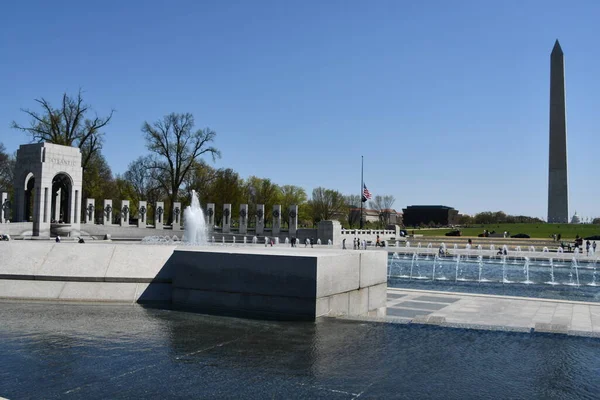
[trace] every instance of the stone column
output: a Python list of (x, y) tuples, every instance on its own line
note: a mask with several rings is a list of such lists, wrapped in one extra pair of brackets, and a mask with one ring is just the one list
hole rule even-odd
[(173, 220), (172, 225), (172, 229), (175, 230), (181, 230), (181, 214), (182, 216), (181, 203), (179, 202), (174, 202), (173, 204), (172, 217)]
[(296, 205), (291, 205), (289, 208), (289, 214), (288, 218), (289, 224), (289, 236), (294, 237), (292, 236), (296, 236), (298, 227), (298, 206)]
[(62, 189), (58, 189), (55, 196), (55, 205), (54, 216), (55, 222), (59, 222), (61, 220), (60, 213), (61, 195)]
[(207, 222), (208, 229), (212, 231), (214, 227), (215, 209), (215, 204), (213, 203), (207, 203), (207, 210), (206, 214)]
[(86, 224), (94, 224), (95, 222), (95, 199), (91, 198), (87, 198), (86, 201), (85, 212), (86, 216), (85, 221)]
[(112, 209), (113, 211), (112, 204), (112, 200), (108, 199), (104, 199), (103, 208), (103, 225), (111, 225), (112, 223)]
[(123, 200), (121, 201), (120, 220), (120, 226), (124, 227), (128, 227), (129, 225), (130, 205), (130, 201), (128, 200)]
[(43, 223), (42, 211), (44, 203), (44, 195), (42, 191), (41, 183), (36, 182), (34, 190), (33, 217), (33, 236), (49, 236), (50, 232), (50, 225)]
[(164, 221), (164, 202), (156, 202), (154, 212), (154, 221), (155, 229), (158, 229), (162, 230), (163, 229)]
[(257, 204), (256, 209), (256, 226), (255, 230), (257, 235), (259, 234), (263, 234), (264, 232), (264, 204)]
[(245, 234), (247, 233), (248, 209), (248, 205), (246, 204), (242, 204), (240, 205), (239, 214), (239, 233), (241, 234)]
[(272, 235), (276, 236), (279, 235), (281, 228), (281, 205), (275, 205), (273, 206), (272, 215)]
[(4, 192), (1, 193), (0, 202), (0, 223), (6, 223), (10, 218), (9, 219), (10, 202), (8, 199), (8, 193)]
[(146, 217), (147, 219), (147, 211), (148, 213), (147, 205), (147, 201), (139, 201), (138, 210), (138, 214), (137, 227), (140, 228), (146, 228), (147, 222)]
[(231, 204), (224, 204), (223, 207), (222, 228), (222, 232), (225, 233), (229, 233), (230, 231), (231, 219)]

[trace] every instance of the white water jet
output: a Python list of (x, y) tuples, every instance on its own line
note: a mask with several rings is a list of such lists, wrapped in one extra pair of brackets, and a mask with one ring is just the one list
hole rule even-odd
[(321, 238), (317, 239), (317, 244), (316, 242), (317, 245), (321, 245), (321, 239), (319, 239)]
[(548, 282), (545, 283), (552, 285), (556, 285), (559, 284), (555, 281), (554, 270), (553, 258), (551, 258), (549, 259), (550, 269), (550, 274), (551, 280)]
[(195, 245), (203, 245), (207, 244), (208, 232), (204, 215), (197, 193), (192, 190), (191, 201), (191, 205), (184, 210), (184, 234), (183, 241)]
[(524, 257), (525, 261), (524, 266), (523, 272), (524, 271), (526, 278), (526, 280), (522, 283), (526, 284), (530, 284), (534, 283), (529, 279), (529, 266), (530, 262), (529, 257)]

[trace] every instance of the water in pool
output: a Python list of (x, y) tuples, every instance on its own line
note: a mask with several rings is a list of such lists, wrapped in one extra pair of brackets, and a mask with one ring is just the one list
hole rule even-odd
[(224, 398), (313, 398), (336, 399), (369, 398), (433, 398), (454, 399), (477, 398), (536, 398), (593, 399), (600, 393), (600, 340), (553, 335), (505, 333), (327, 319), (314, 323), (252, 321), (130, 306), (88, 305), (6, 302), (0, 304), (0, 337), (3, 347), (0, 369), (0, 396), (12, 399), (45, 398)]

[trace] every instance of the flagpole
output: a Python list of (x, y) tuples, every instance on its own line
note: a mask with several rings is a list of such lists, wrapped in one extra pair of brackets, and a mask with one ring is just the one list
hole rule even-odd
[(360, 229), (364, 228), (363, 227), (363, 188), (364, 186), (363, 177), (364, 159), (362, 155), (361, 157), (361, 186), (359, 199), (360, 201)]

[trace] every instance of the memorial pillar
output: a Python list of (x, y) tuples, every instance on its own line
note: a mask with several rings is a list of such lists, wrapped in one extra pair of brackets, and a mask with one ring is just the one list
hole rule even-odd
[(130, 201), (128, 200), (123, 200), (121, 201), (120, 220), (120, 226), (125, 227), (129, 226), (130, 203)]
[(61, 195), (62, 189), (59, 188), (56, 193), (55, 196), (55, 203), (54, 218), (55, 222), (57, 222), (61, 221), (60, 211), (61, 199)]
[(281, 228), (281, 205), (275, 205), (273, 206), (272, 215), (272, 235), (274, 236), (278, 236), (280, 232)]
[(7, 222), (10, 218), (9, 219), (10, 202), (8, 198), (8, 194), (7, 192), (3, 192), (1, 193), (0, 202), (0, 223), (7, 223)]
[(231, 204), (224, 204), (223, 207), (222, 229), (222, 233), (229, 233), (230, 231), (231, 219)]
[(256, 226), (255, 230), (257, 235), (259, 234), (263, 234), (264, 232), (264, 204), (258, 204), (256, 207)]
[(298, 224), (298, 206), (296, 205), (291, 205), (289, 208), (289, 214), (288, 218), (289, 228), (289, 236), (293, 237), (296, 236), (297, 232)]
[(146, 228), (147, 222), (146, 220), (147, 216), (147, 201), (139, 201), (138, 210), (138, 214), (137, 227), (140, 228)]
[(215, 207), (215, 203), (208, 203), (207, 206), (207, 210), (206, 215), (207, 219), (207, 223), (208, 229), (212, 231), (214, 228)]
[(247, 223), (248, 209), (248, 205), (246, 204), (242, 204), (240, 205), (239, 214), (239, 233), (242, 234), (246, 234), (247, 232)]
[(181, 203), (179, 202), (174, 202), (173, 204), (172, 217), (173, 222), (172, 223), (172, 229), (175, 230), (181, 230), (181, 213), (182, 215), (181, 207)]
[(111, 225), (112, 223), (112, 209), (113, 211), (112, 204), (112, 200), (108, 199), (104, 199), (103, 206), (103, 225)]
[(164, 225), (164, 218), (163, 220), (164, 212), (164, 202), (156, 202), (155, 204), (154, 217), (154, 223), (155, 229), (159, 229), (162, 230)]
[(94, 224), (95, 222), (95, 199), (91, 198), (87, 198), (86, 200), (86, 204), (85, 209), (86, 218), (85, 220), (86, 224)]

